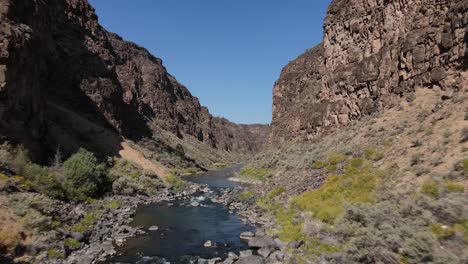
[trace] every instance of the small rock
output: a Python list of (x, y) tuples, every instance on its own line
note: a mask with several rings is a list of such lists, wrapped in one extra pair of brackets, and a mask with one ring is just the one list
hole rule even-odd
[(264, 236), (266, 235), (265, 231), (266, 230), (262, 228), (258, 228), (256, 231), (255, 235), (258, 236)]
[(251, 250), (243, 250), (245, 251), (240, 251), (240, 255), (239, 258), (244, 258), (252, 255), (253, 253), (253, 251)]
[(302, 247), (303, 241), (301, 240), (299, 241), (291, 241), (288, 245), (289, 247), (293, 249), (298, 249), (301, 245)]
[(216, 258), (215, 258), (208, 260), (208, 264), (216, 264), (216, 263), (221, 261), (222, 259), (218, 257)]
[(159, 227), (157, 226), (152, 226), (147, 229), (150, 231), (155, 231), (159, 230)]
[(271, 252), (269, 248), (267, 247), (264, 247), (260, 248), (257, 252), (259, 255), (265, 258), (267, 258), (270, 254)]
[(249, 240), (253, 238), (254, 236), (255, 235), (251, 232), (244, 232), (240, 234), (240, 238), (245, 240)]
[(252, 255), (247, 257), (239, 259), (236, 263), (237, 264), (263, 264), (265, 263), (262, 257), (258, 256), (257, 256)]
[(275, 240), (274, 238), (275, 246), (276, 248), (283, 249), (287, 246), (287, 243), (280, 240), (281, 239), (276, 238)]
[(191, 204), (191, 206), (196, 207), (200, 206), (200, 203), (199, 203), (195, 201), (194, 200)]
[(258, 248), (275, 246), (275, 243), (272, 238), (268, 237), (253, 237), (253, 238), (249, 240), (248, 244), (250, 248)]
[(239, 258), (238, 255), (232, 252), (229, 252), (228, 255), (229, 260), (230, 259), (237, 260)]
[(199, 258), (197, 262), (197, 264), (208, 264), (208, 260), (201, 258)]
[(204, 243), (204, 247), (212, 247), (213, 246), (213, 242), (209, 240)]

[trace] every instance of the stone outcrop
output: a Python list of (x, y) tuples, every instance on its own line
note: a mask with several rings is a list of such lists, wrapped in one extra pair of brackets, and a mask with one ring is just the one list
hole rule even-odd
[(86, 0), (34, 0), (28, 1), (0, 0), (0, 134), (2, 139), (24, 144), (35, 156), (44, 157), (45, 152), (51, 152), (59, 145), (67, 152), (73, 152), (78, 147), (83, 146), (102, 152), (115, 153), (122, 138), (130, 139), (137, 142), (142, 139), (155, 137), (155, 128), (166, 130), (181, 138), (188, 136), (214, 147), (245, 154), (256, 152), (266, 140), (269, 126), (247, 126), (237, 125), (223, 119), (212, 117), (207, 108), (201, 106), (198, 99), (165, 70), (161, 60), (153, 56), (145, 49), (101, 28), (94, 10)]
[(275, 85), (273, 93), (273, 114), (271, 142), (280, 142), (294, 139), (309, 140), (316, 138), (329, 128), (345, 125), (364, 116), (377, 112), (397, 98), (412, 92), (417, 88), (437, 88), (462, 92), (468, 84), (467, 68), (468, 68), (467, 54), (468, 1), (427, 0), (332, 0), (324, 25), (324, 38), (322, 43), (309, 50), (287, 65)]

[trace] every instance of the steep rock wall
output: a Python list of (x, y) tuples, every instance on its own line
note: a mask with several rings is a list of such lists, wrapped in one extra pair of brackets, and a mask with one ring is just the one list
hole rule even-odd
[[(0, 0), (0, 134), (3, 139), (23, 144), (39, 157), (59, 145), (70, 153), (82, 145), (109, 154), (117, 152), (122, 138), (137, 141), (155, 136), (155, 127), (175, 134), (180, 137), (191, 136), (214, 147), (228, 145), (231, 152), (250, 153), (257, 152), (266, 139), (254, 141), (256, 130), (250, 130), (227, 121), (223, 122), (212, 122), (213, 118), (207, 109), (201, 106), (198, 99), (166, 71), (160, 59), (155, 57), (145, 49), (101, 28), (94, 10), (86, 0), (34, 0), (28, 1)], [(269, 126), (261, 126), (261, 131), (268, 131)]]
[(334, 0), (329, 7), (324, 26), (324, 42), (307, 51), (285, 67), (273, 90), (273, 114), (271, 142), (280, 142), (294, 139), (309, 140), (316, 138), (331, 127), (343, 126), (364, 116), (380, 110), (393, 99), (412, 92), (419, 87), (431, 88), (438, 87), (443, 89), (462, 92), (467, 86), (467, 49), (468, 1), (425, 0)]

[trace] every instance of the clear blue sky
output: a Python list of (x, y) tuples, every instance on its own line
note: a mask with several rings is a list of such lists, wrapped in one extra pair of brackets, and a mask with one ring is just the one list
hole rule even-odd
[(167, 69), (174, 76), (207, 106), (212, 114), (225, 117), (237, 123), (271, 123), (272, 88), (284, 66), (307, 49), (321, 42), (323, 20), (330, 0), (136, 0), (89, 0), (96, 9), (102, 25), (107, 29), (146, 48), (157, 57), (162, 58)]

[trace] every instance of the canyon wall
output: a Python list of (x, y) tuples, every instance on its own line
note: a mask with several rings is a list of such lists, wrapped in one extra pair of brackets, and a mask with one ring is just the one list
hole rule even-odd
[(39, 158), (60, 146), (67, 152), (72, 152), (82, 146), (109, 154), (119, 151), (119, 142), (125, 138), (135, 141), (156, 137), (158, 128), (182, 137), (193, 137), (202, 143), (234, 153), (253, 153), (259, 150), (267, 139), (268, 126), (242, 126), (211, 116), (207, 108), (201, 106), (198, 99), (190, 94), (189, 90), (168, 73), (160, 60), (141, 47), (105, 30), (99, 23), (95, 11), (86, 0), (32, 0), (28, 1), (0, 0), (0, 131), (1, 141), (8, 141), (24, 145)]
[(447, 0), (333, 0), (328, 10), (324, 25), (324, 37), (322, 43), (304, 53), (285, 67), (273, 90), (273, 111), (272, 130), (270, 141), (276, 143), (294, 139), (303, 140), (315, 139), (331, 128), (346, 125), (353, 121), (381, 110), (394, 99), (413, 92), (418, 88), (441, 89), (450, 92), (463, 92), (468, 83), (467, 69), (468, 15), (468, 1), (464, 0), (451, 1)]

